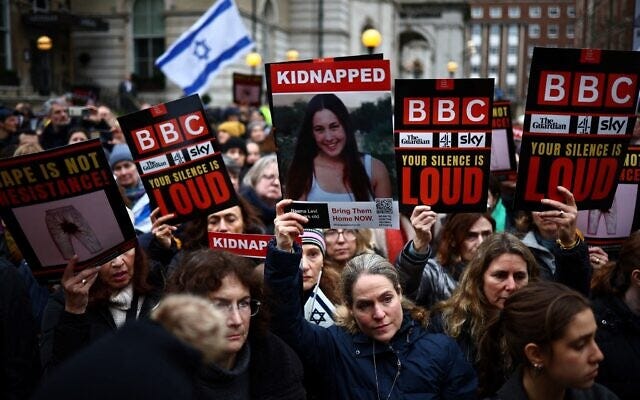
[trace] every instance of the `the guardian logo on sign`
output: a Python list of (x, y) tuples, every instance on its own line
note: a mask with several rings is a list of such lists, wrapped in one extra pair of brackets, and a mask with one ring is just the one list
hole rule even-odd
[(161, 170), (169, 167), (170, 165), (165, 154), (164, 154), (144, 160), (142, 160), (138, 163), (141, 167), (144, 174)]
[(529, 131), (537, 133), (569, 133), (570, 120), (572, 118), (568, 115), (544, 115), (532, 114), (531, 117), (530, 127)]
[(433, 147), (433, 133), (431, 132), (412, 133), (400, 132), (399, 135), (399, 148), (416, 148)]

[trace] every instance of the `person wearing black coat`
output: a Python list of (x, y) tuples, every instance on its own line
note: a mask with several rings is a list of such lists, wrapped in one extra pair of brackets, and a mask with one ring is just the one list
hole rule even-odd
[(593, 307), (598, 325), (596, 340), (605, 357), (600, 366), (597, 381), (612, 390), (623, 400), (637, 398), (640, 391), (640, 232), (636, 232), (629, 237), (622, 246), (617, 261), (608, 263), (595, 274), (592, 285)]
[(38, 358), (37, 328), (32, 314), (30, 301), (23, 281), (15, 269), (12, 263), (4, 257), (0, 257), (0, 399), (18, 400), (28, 398), (40, 375), (40, 368)]

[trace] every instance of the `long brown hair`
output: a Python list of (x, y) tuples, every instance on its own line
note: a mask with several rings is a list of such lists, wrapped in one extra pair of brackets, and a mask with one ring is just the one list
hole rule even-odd
[(439, 243), (436, 258), (439, 263), (445, 268), (450, 269), (461, 260), (460, 251), (460, 247), (465, 240), (469, 229), (479, 220), (483, 218), (491, 223), (494, 232), (496, 228), (495, 220), (488, 214), (478, 213), (457, 213), (449, 216), (447, 220), (444, 224), (440, 233)]
[(591, 288), (593, 296), (598, 296), (611, 295), (619, 297), (625, 294), (631, 283), (631, 275), (633, 271), (640, 268), (640, 231), (636, 231), (622, 245), (617, 261), (611, 261), (594, 273), (591, 284)]
[(359, 153), (355, 136), (355, 130), (348, 110), (340, 98), (333, 93), (315, 95), (308, 103), (301, 126), (297, 136), (297, 142), (293, 159), (289, 168), (286, 186), (286, 197), (296, 200), (307, 194), (311, 189), (314, 172), (314, 159), (318, 153), (318, 148), (313, 133), (313, 117), (317, 112), (325, 109), (330, 111), (337, 117), (345, 132), (346, 139), (344, 148), (340, 155), (343, 163), (343, 183), (346, 188), (350, 189), (356, 201), (367, 201), (374, 196), (372, 187)]

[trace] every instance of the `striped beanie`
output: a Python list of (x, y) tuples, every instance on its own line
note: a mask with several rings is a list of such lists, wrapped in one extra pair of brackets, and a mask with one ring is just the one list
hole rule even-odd
[(305, 244), (311, 244), (319, 247), (324, 256), (326, 251), (326, 246), (322, 230), (320, 229), (305, 229), (301, 237), (303, 246)]

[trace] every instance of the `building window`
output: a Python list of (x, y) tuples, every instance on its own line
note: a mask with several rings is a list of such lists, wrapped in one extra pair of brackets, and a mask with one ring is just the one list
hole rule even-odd
[(32, 11), (35, 12), (49, 12), (50, 8), (50, 0), (32, 0)]
[(547, 27), (547, 37), (553, 39), (558, 38), (558, 25), (556, 24), (549, 24)]
[(471, 35), (474, 36), (481, 36), (482, 30), (482, 26), (478, 24), (475, 24), (471, 26)]
[(136, 75), (138, 85), (140, 90), (158, 90), (164, 88), (164, 76), (160, 70), (155, 67), (154, 63), (157, 58), (163, 53), (165, 48), (163, 8), (164, 0), (137, 0), (134, 5), (133, 16), (134, 60), (134, 72)]
[(528, 34), (530, 38), (539, 38), (540, 36), (540, 25), (538, 24), (530, 24), (528, 30)]
[(576, 17), (575, 6), (570, 5), (568, 6), (567, 7), (567, 16), (571, 18), (575, 18)]
[(549, 6), (547, 12), (548, 10), (548, 16), (551, 18), (559, 18), (560, 16), (560, 7), (558, 6)]
[(508, 17), (511, 18), (520, 18), (521, 14), (521, 11), (519, 6), (509, 6), (508, 9)]
[(529, 58), (532, 58), (535, 46), (533, 45), (529, 45), (527, 48), (527, 53)]
[(541, 18), (541, 7), (539, 6), (529, 6), (529, 17), (532, 18)]
[(471, 7), (471, 17), (476, 19), (483, 18), (483, 8), (481, 7)]
[(566, 34), (567, 38), (571, 38), (571, 39), (575, 37), (575, 29), (574, 24), (568, 24), (566, 28)]
[(501, 18), (502, 16), (502, 8), (500, 7), (490, 7), (489, 12), (489, 16), (492, 18)]

